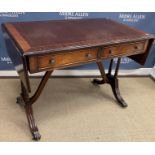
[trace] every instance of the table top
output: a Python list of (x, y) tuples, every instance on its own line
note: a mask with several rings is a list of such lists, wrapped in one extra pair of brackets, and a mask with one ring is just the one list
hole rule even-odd
[(128, 42), (136, 41), (153, 38), (153, 35), (149, 34), (128, 26), (109, 19), (83, 19), (81, 20), (60, 20), (44, 21), (22, 22), (4, 23), (3, 26), (8, 33), (22, 51), (24, 55), (35, 54), (46, 52), (50, 51), (51, 52), (76, 49), (88, 47), (121, 43)]

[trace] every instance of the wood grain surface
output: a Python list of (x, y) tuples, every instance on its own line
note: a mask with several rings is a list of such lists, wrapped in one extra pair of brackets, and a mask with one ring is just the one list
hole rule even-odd
[(25, 22), (5, 23), (4, 26), (12, 37), (22, 49), (25, 54), (33, 54), (42, 53), (46, 51), (50, 50), (50, 52), (66, 50), (73, 49), (88, 47), (104, 45), (115, 44), (123, 42), (129, 42), (136, 41), (144, 39), (152, 38), (153, 36), (146, 33), (127, 26), (109, 19), (85, 19), (81, 20), (65, 20), (45, 21)]

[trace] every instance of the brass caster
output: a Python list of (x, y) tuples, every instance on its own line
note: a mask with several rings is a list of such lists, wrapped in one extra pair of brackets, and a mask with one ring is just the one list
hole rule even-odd
[(36, 131), (32, 133), (33, 139), (33, 140), (38, 141), (41, 139), (41, 136), (39, 132), (37, 131)]

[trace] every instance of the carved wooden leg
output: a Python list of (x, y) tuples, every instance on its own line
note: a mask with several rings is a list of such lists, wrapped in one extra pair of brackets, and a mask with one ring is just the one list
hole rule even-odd
[(25, 100), (24, 102), (23, 96), (24, 94), (23, 93), (25, 88), (24, 87), (22, 81), (21, 82), (21, 90), (20, 97), (19, 95), (16, 99), (16, 103), (22, 106), (25, 106)]
[(92, 83), (95, 85), (100, 85), (106, 83), (108, 83), (108, 79), (105, 73), (104, 67), (102, 63), (103, 62), (97, 62), (98, 67), (101, 74), (102, 79), (101, 80), (97, 79), (93, 79)]
[(41, 136), (39, 133), (38, 128), (35, 122), (35, 120), (33, 114), (32, 104), (37, 100), (46, 84), (46, 83), (48, 80), (50, 76), (53, 71), (47, 71), (43, 77), (36, 91), (32, 97), (29, 97), (29, 95), (28, 91), (25, 87), (21, 81), (21, 91), (22, 89), (21, 95), (18, 99), (17, 97), (17, 102), (18, 104), (22, 104), (24, 102), (25, 109), (27, 117), (28, 122), (29, 124), (30, 130), (32, 134), (34, 140), (38, 140), (42, 137)]
[(35, 118), (34, 120), (32, 105), (30, 104), (26, 104), (25, 106), (26, 116), (27, 114), (27, 119), (29, 124), (30, 130), (32, 134), (34, 140), (40, 140), (41, 136), (38, 129), (37, 125), (35, 123)]
[(119, 104), (123, 107), (127, 107), (127, 104), (121, 96), (119, 88), (119, 83), (117, 78), (113, 76), (107, 75), (109, 80), (109, 84), (110, 84), (114, 95)]
[(41, 136), (39, 133), (38, 128), (35, 122), (34, 116), (33, 115), (32, 104), (29, 103), (29, 96), (28, 92), (23, 84), (21, 82), (22, 92), (21, 94), (25, 104), (24, 108), (25, 107), (26, 114), (30, 129), (32, 135), (34, 140), (38, 140), (42, 137)]
[(109, 72), (108, 72), (107, 76), (109, 80), (109, 84), (110, 84), (114, 95), (119, 104), (123, 107), (127, 107), (127, 105), (123, 98), (122, 98), (120, 93), (119, 86), (118, 77), (117, 79), (120, 64), (121, 60), (121, 58), (118, 58), (118, 60), (116, 66), (115, 72), (114, 75), (111, 74), (113, 62), (113, 60), (111, 60), (109, 68)]
[(102, 78), (102, 80), (94, 79), (92, 83), (96, 85), (101, 84), (107, 83), (110, 84), (114, 95), (119, 104), (123, 107), (127, 107), (127, 104), (126, 103), (121, 96), (119, 89), (119, 85), (117, 77), (120, 63), (121, 59), (122, 58), (118, 58), (118, 59), (114, 75), (112, 75), (112, 73), (113, 59), (110, 61), (109, 69), (107, 74), (106, 75), (104, 67), (102, 63), (103, 62), (97, 62), (98, 67), (100, 71)]

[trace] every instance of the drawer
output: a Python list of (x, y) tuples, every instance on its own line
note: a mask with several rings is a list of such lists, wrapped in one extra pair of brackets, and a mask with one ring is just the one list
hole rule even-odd
[(109, 58), (121, 56), (129, 56), (134, 54), (143, 53), (145, 52), (145, 42), (137, 42), (139, 43), (125, 44), (115, 46), (109, 47), (104, 48), (101, 54), (101, 57), (104, 58)]
[(78, 50), (66, 52), (61, 53), (57, 54), (48, 54), (36, 57), (31, 57), (29, 60), (29, 69), (31, 73), (37, 72), (40, 71), (47, 69), (53, 69), (64, 68), (68, 66), (72, 66), (77, 64), (81, 64), (93, 61), (97, 59), (97, 48), (89, 48), (91, 49)]

